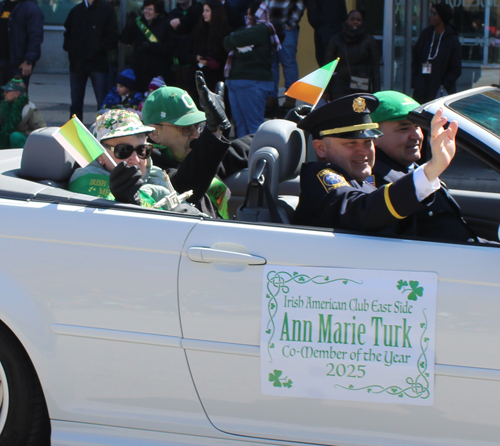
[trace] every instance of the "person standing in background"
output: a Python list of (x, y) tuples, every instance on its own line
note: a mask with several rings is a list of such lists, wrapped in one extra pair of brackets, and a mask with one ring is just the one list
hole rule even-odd
[[(281, 43), (281, 50), (275, 53), (274, 61), (272, 67), (274, 85), (274, 89), (266, 104), (267, 108), (274, 108), (278, 107), (278, 88), (280, 77), (280, 63), (283, 69), (284, 85), (286, 91), (292, 84), (298, 80), (299, 72), (296, 56), (297, 52), (299, 33), (299, 23), (304, 12), (305, 6), (303, 0), (266, 0), (266, 4), (270, 12), (270, 21), (275, 28)], [(295, 107), (296, 99), (287, 96), (282, 108), (290, 109)]]
[(274, 58), (274, 53), (279, 50), (280, 46), (279, 40), (274, 28), (268, 18), (268, 10), (266, 4), (257, 0), (251, 2), (248, 11), (246, 28), (241, 28), (228, 36), (224, 40), (224, 47), (229, 53), (225, 68), (226, 84), (228, 90), (232, 113), (236, 128), (237, 137), (240, 138), (246, 135), (255, 133), (264, 120), (266, 100), (274, 88), (274, 84), (271, 69)]
[(175, 73), (175, 86), (185, 89), (187, 84), (187, 76), (189, 75), (191, 67), (191, 61), (189, 55), (189, 48), (191, 44), (193, 30), (198, 23), (202, 15), (203, 9), (202, 4), (194, 0), (177, 0), (177, 7), (170, 11), (169, 16), (170, 25), (173, 30), (173, 69)]
[(412, 75), (411, 86), (414, 90), (413, 97), (418, 103), (424, 103), (439, 97), (456, 92), (456, 81), (460, 77), (462, 68), (461, 53), (461, 46), (456, 29), (450, 24), (453, 14), (452, 8), (443, 2), (432, 4), (429, 21), (430, 26), (422, 31), (413, 50), (412, 59)]
[(40, 59), (41, 53), (41, 45), (43, 41), (44, 33), (43, 29), (44, 17), (41, 9), (34, 1), (28, 0), (3, 0), (0, 5), (0, 85), (4, 85), (16, 75), (20, 75), (27, 89), (29, 85), (29, 80), (36, 63)]
[(143, 93), (148, 90), (148, 86), (151, 80), (157, 76), (162, 76), (165, 80), (167, 84), (173, 83), (174, 79), (171, 69), (171, 48), (169, 42), (172, 33), (164, 7), (163, 1), (159, 0), (143, 0), (143, 15), (127, 22), (127, 23), (121, 34), (120, 39), (123, 43), (133, 46), (131, 66), (136, 76), (136, 91)]
[(107, 92), (107, 80), (109, 69), (107, 52), (118, 46), (119, 32), (117, 18), (113, 8), (107, 0), (84, 0), (73, 8), (68, 15), (64, 25), (65, 29), (63, 49), (68, 52), (70, 67), (70, 82), (71, 96), (70, 117), (74, 114), (83, 122), (83, 109), (86, 86), (88, 79), (91, 78), (98, 109), (102, 104)]
[(325, 64), (325, 55), (326, 47), (333, 36), (341, 31), (343, 22), (347, 14), (346, 4), (345, 0), (307, 0), (307, 12), (308, 20), (314, 31), (314, 38), (317, 64), (321, 67)]
[(196, 78), (196, 71), (202, 71), (208, 88), (214, 91), (218, 82), (224, 81), (224, 67), (227, 57), (227, 53), (224, 49), (223, 45), (223, 41), (226, 36), (230, 34), (231, 30), (228, 24), (225, 9), (220, 0), (205, 0), (203, 7), (203, 13), (198, 24), (193, 32), (191, 55), (192, 61), (190, 74), (187, 79), (187, 90), (198, 105), (199, 104), (198, 95), (195, 82)]
[(375, 38), (366, 32), (364, 16), (360, 10), (353, 10), (348, 15), (341, 32), (332, 37), (326, 51), (325, 64), (341, 57), (335, 73), (330, 82), (327, 91), (330, 101), (352, 93), (372, 93), (380, 90), (381, 83), (380, 66), (380, 59)]

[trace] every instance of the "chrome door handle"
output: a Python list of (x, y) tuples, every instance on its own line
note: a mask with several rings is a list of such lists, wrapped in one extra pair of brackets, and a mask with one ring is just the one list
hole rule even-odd
[(252, 265), (263, 265), (267, 263), (266, 259), (261, 257), (249, 254), (231, 251), (227, 251), (223, 250), (204, 247), (192, 247), (187, 250), (188, 258), (195, 262), (208, 263), (212, 263), (216, 262), (221, 263), (234, 263)]

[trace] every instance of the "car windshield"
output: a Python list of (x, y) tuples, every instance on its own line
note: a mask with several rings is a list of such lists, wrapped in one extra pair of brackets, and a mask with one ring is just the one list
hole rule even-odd
[(447, 104), (449, 108), (466, 117), (500, 137), (500, 90), (493, 90), (460, 99)]

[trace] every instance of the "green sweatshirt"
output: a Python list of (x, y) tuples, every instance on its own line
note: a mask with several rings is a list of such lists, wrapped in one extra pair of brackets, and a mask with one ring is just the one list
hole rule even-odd
[[(226, 37), (223, 42), (226, 51), (234, 50), (234, 56), (231, 70), (228, 79), (237, 80), (273, 81), (272, 71), (271, 69), (274, 59), (270, 38), (270, 34), (269, 30), (265, 24), (258, 24), (249, 28), (241, 28)], [(252, 51), (242, 52), (237, 51), (237, 47), (245, 47), (253, 45)]]
[[(109, 184), (109, 173), (98, 161), (94, 161), (84, 168), (80, 168), (75, 171), (71, 177), (68, 189), (74, 192), (91, 195), (111, 200), (115, 200), (110, 191)], [(161, 169), (151, 164), (151, 160), (149, 159), (146, 173), (143, 179), (144, 183), (139, 192), (140, 192), (143, 207), (153, 207), (154, 204), (170, 193), (163, 178), (163, 174)]]

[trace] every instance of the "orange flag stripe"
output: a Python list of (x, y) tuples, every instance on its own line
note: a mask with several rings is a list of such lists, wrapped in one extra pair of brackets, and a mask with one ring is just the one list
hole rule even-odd
[(311, 104), (315, 104), (317, 100), (321, 95), (324, 89), (307, 83), (302, 82), (299, 80), (290, 87), (285, 94), (289, 96)]

